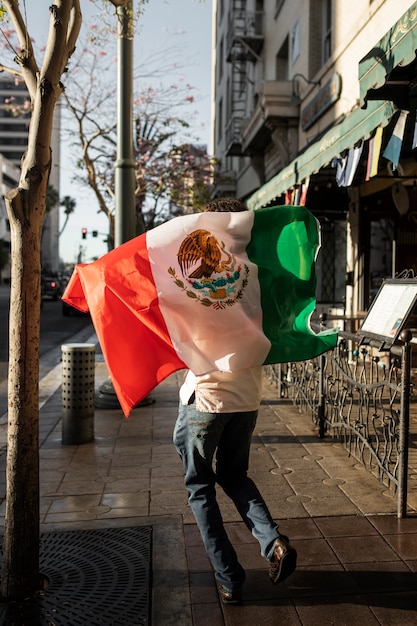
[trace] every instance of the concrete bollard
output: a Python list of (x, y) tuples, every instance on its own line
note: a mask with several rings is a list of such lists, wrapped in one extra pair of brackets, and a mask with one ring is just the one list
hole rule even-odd
[(91, 442), (94, 438), (94, 402), (95, 380), (95, 344), (71, 343), (61, 345), (62, 351), (62, 444), (81, 444)]

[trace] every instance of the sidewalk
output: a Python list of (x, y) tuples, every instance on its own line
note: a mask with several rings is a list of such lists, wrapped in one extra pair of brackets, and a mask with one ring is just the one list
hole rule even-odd
[[(187, 502), (180, 462), (172, 442), (181, 372), (170, 377), (153, 392), (154, 403), (135, 409), (127, 421), (119, 410), (95, 409), (95, 442), (81, 445), (61, 445), (61, 398), (59, 384), (60, 369), (56, 367), (46, 380), (52, 392), (41, 408), (41, 524), (46, 548), (53, 541), (46, 567), (51, 584), (44, 598), (55, 592), (52, 616), (36, 623), (75, 626), (148, 624), (154, 626), (268, 626), (415, 625), (417, 618), (417, 472), (410, 477), (410, 516), (402, 520), (396, 518), (397, 501), (380, 483), (331, 439), (318, 440), (308, 416), (298, 413), (290, 402), (278, 399), (274, 388), (267, 382), (252, 446), (250, 474), (258, 485), (283, 533), (288, 534), (299, 555), (297, 571), (284, 583), (275, 587), (268, 580), (266, 561), (261, 558), (258, 546), (220, 489), (219, 499), (227, 529), (247, 574), (243, 606), (223, 606), (219, 601), (213, 575)], [(107, 371), (100, 354), (96, 355), (96, 389), (107, 379)], [(73, 589), (75, 584), (87, 591), (63, 600), (56, 590)], [(1, 471), (0, 496), (4, 495), (4, 470)], [(4, 502), (0, 508), (0, 524), (4, 523)], [(68, 566), (75, 553), (78, 561)], [(3, 452), (0, 459), (2, 469), (5, 462)]]

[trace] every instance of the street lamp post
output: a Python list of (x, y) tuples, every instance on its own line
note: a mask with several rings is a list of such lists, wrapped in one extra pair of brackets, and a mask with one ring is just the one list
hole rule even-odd
[(117, 97), (117, 157), (115, 165), (115, 247), (133, 238), (136, 234), (135, 223), (135, 164), (133, 150), (133, 46), (134, 38), (133, 9), (132, 0), (128, 0), (124, 5), (117, 7), (118, 31)]
[[(133, 150), (133, 51), (134, 35), (133, 4), (132, 0), (128, 0), (124, 3), (112, 2), (117, 5), (118, 33), (117, 92), (117, 154), (115, 166), (115, 244), (116, 248), (136, 236), (135, 220), (135, 164)], [(95, 403), (97, 407), (111, 409), (120, 408), (120, 404), (115, 393), (112, 382), (109, 377), (101, 386), (95, 397)], [(140, 403), (144, 406), (153, 402), (153, 398), (149, 395)]]
[[(118, 31), (117, 50), (118, 54), (117, 65), (117, 151), (115, 167), (115, 247), (135, 237), (135, 164), (133, 154), (133, 107), (132, 103), (133, 93), (133, 43), (134, 39), (133, 16), (133, 5), (132, 0), (123, 3), (115, 2), (118, 25)], [(111, 379), (109, 377), (101, 386), (95, 397), (96, 407), (112, 409), (120, 407)]]

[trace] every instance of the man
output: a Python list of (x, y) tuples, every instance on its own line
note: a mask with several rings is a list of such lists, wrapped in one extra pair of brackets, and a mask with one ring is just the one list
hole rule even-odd
[[(273, 520), (267, 506), (254, 482), (247, 476), (251, 438), (255, 427), (262, 390), (262, 366), (235, 372), (225, 372), (217, 371), (198, 377), (189, 371), (180, 392), (179, 414), (174, 431), (174, 442), (183, 462), (185, 473), (185, 485), (189, 494), (189, 503), (194, 515), (214, 571), (220, 597), (225, 604), (239, 604), (242, 599), (242, 590), (245, 574), (225, 530), (220, 510), (216, 499), (215, 484), (219, 484), (234, 503), (245, 524), (260, 544), (262, 556), (269, 561), (269, 577), (273, 584), (280, 583), (295, 570), (297, 554), (287, 538), (278, 532), (278, 526)], [(222, 198), (208, 204), (204, 211), (219, 212), (238, 212), (247, 210), (243, 203), (232, 198)]]

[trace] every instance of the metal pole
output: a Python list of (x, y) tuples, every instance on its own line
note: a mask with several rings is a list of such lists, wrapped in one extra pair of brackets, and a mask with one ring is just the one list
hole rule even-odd
[(408, 455), (409, 433), (409, 415), (410, 393), (411, 343), (412, 333), (408, 330), (403, 330), (400, 335), (400, 339), (405, 342), (402, 351), (402, 363), (401, 367), (402, 371), (400, 416), (399, 433), (399, 469), (398, 492), (397, 517), (402, 518), (407, 517), (407, 501), (408, 479)]
[(278, 365), (278, 379), (277, 384), (278, 398), (282, 398), (283, 397), (282, 388), (282, 371), (283, 371), (281, 362)]
[[(136, 233), (135, 222), (135, 164), (133, 150), (133, 47), (134, 39), (133, 6), (132, 0), (128, 0), (125, 5), (117, 7), (118, 33), (117, 90), (117, 151), (115, 169), (115, 248), (135, 237)], [(109, 379), (101, 385), (95, 401), (97, 407), (113, 409), (120, 406), (111, 380)]]
[(83, 444), (94, 440), (94, 392), (95, 370), (95, 344), (70, 343), (62, 345), (62, 444)]
[(117, 97), (117, 157), (115, 165), (115, 247), (133, 238), (136, 234), (135, 221), (135, 164), (133, 150), (133, 47), (134, 38), (133, 17), (133, 1), (129, 0), (123, 7), (117, 7), (118, 31)]
[[(319, 433), (318, 432), (319, 438), (324, 438), (325, 434), (325, 387), (324, 389), (325, 381), (325, 366), (326, 362), (325, 357), (322, 353), (319, 358), (319, 398), (317, 410), (318, 425)], [(321, 320), (321, 328), (325, 328), (327, 321), (327, 314), (323, 312), (320, 316)]]
[(319, 438), (324, 438), (325, 434), (325, 393), (324, 389), (325, 371), (325, 356), (320, 354), (319, 361), (319, 392), (318, 415)]

